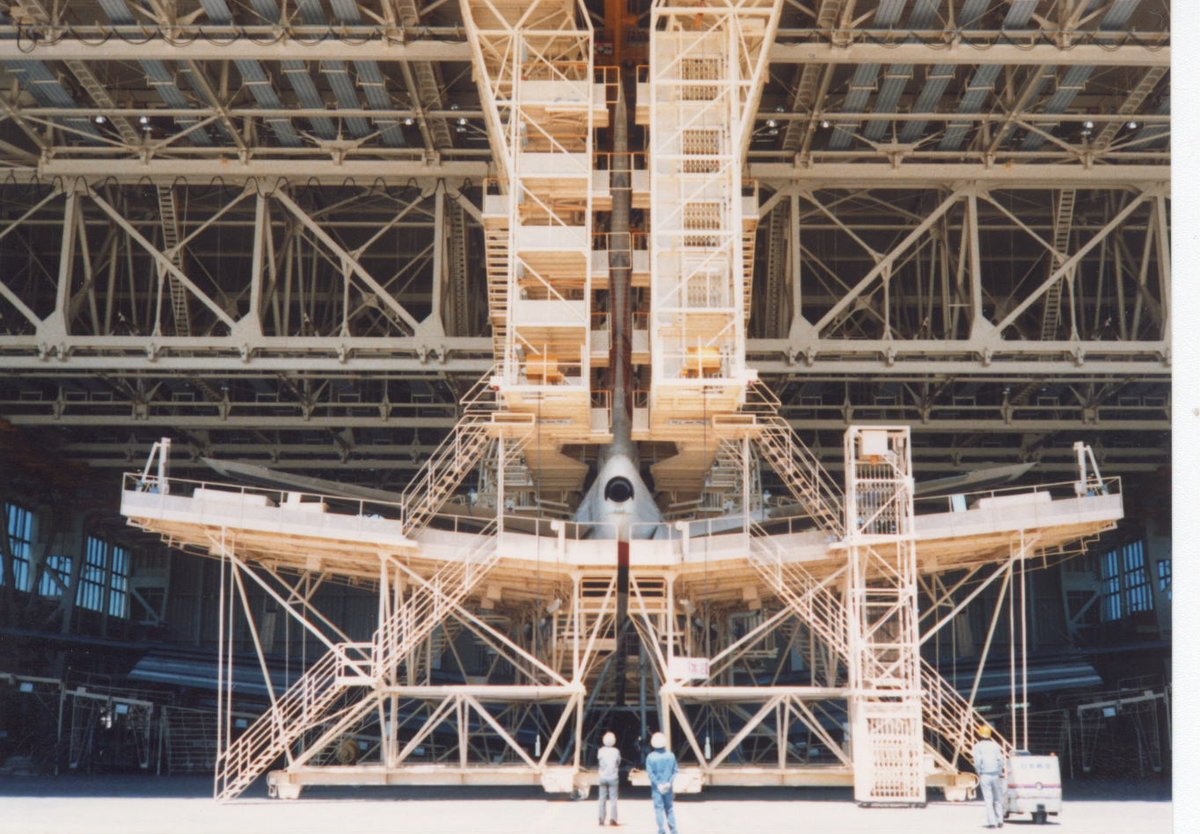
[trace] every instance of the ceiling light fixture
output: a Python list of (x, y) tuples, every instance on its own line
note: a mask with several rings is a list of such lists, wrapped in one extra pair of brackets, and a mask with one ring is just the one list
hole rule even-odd
[(406, 117), (403, 122), (405, 126), (410, 126), (410, 127), (414, 125), (415, 121), (413, 117)]
[(1089, 119), (1083, 123), (1083, 127), (1085, 131), (1092, 131), (1095, 127), (1095, 122)]
[(146, 115), (141, 115), (138, 119), (139, 125), (146, 126), (150, 124), (150, 118)]
[(102, 125), (106, 123), (107, 120), (105, 116), (101, 114), (97, 114), (94, 118), (94, 123), (98, 125)]
[(826, 119), (821, 121), (821, 127), (825, 129), (827, 129), (831, 127), (831, 125), (830, 121)]
[(1139, 123), (1135, 120), (1130, 120), (1127, 125), (1128, 129), (1135, 130), (1139, 128)]
[(767, 120), (766, 124), (768, 128), (778, 128), (778, 120), (772, 118), (772, 119)]

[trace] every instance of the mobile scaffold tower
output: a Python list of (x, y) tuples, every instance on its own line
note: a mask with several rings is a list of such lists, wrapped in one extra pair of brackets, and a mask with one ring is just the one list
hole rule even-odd
[[(597, 136), (625, 106), (612, 75), (595, 67), (592, 27), (584, 4), (559, 0), (461, 0), (494, 159), (481, 208), (496, 366), (463, 397), (460, 422), (399, 496), (389, 501), (205, 483), (169, 477), (165, 442), (125, 484), (121, 509), (131, 523), (221, 564), (218, 799), (234, 799), (265, 773), (273, 795), (294, 799), (307, 784), (527, 784), (582, 794), (594, 781), (589, 750), (607, 726), (623, 728), (627, 755), (657, 727), (670, 735), (683, 764), (678, 791), (713, 785), (851, 785), (862, 803), (921, 804), (929, 786), (963, 799), (975, 780), (966, 770), (976, 722), (975, 686), (964, 696), (922, 654), (922, 647), (987, 588), (1001, 589), (981, 664), (1015, 571), (1064, 559), (1123, 515), (1118, 481), (1100, 478), (1086, 453), (1073, 483), (915, 501), (907, 427), (851, 427), (846, 436), (844, 485), (837, 483), (779, 413), (779, 401), (746, 364), (745, 337), (758, 200), (743, 165), (783, 0), (660, 1), (652, 4), (648, 70), (636, 83), (635, 121), (648, 129), (646, 169), (597, 152)], [(273, 667), (266, 608), (279, 612), (325, 652), (293, 679)], [(581, 492), (590, 467), (572, 452), (600, 446), (604, 461), (626, 458), (623, 490), (590, 490), (594, 513), (568, 520), (568, 497)], [(364, 589), (378, 599), (372, 627), (351, 628), (320, 608), (322, 588), (336, 582)], [(260, 718), (242, 727), (232, 706), (244, 697), (247, 667), (261, 673), (268, 704)], [(777, 518), (766, 511), (759, 483), (765, 465), (784, 482), (797, 511)], [(639, 379), (605, 391), (603, 372), (629, 334)], [(664, 519), (642, 481), (637, 441), (675, 446), (650, 467)], [(618, 276), (645, 296), (617, 310)], [(647, 209), (649, 229), (630, 229), (630, 206)], [(703, 514), (677, 510), (698, 495), (714, 502)], [(457, 496), (467, 478), (477, 477), (474, 501)]]

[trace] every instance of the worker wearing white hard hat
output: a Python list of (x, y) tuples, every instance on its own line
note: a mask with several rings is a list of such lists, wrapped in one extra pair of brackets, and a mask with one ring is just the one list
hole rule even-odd
[(617, 807), (621, 757), (620, 751), (616, 747), (616, 736), (611, 732), (606, 732), (603, 737), (603, 744), (598, 754), (599, 825), (604, 826), (607, 816), (608, 825), (619, 826)]
[(678, 834), (673, 801), (673, 784), (678, 771), (677, 758), (667, 748), (667, 739), (663, 733), (655, 732), (651, 739), (652, 752), (646, 758), (646, 768), (650, 783), (658, 830), (658, 834), (667, 834), (667, 829), (672, 834)]

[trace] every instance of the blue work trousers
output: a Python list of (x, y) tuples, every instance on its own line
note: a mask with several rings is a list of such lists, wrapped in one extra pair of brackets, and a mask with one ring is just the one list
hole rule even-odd
[(678, 834), (674, 809), (673, 790), (662, 794), (657, 788), (652, 787), (652, 798), (654, 806), (658, 830), (658, 834), (666, 834), (668, 826), (670, 834)]
[(1000, 774), (979, 774), (979, 785), (986, 812), (986, 825), (991, 826), (1003, 825), (1005, 792), (1004, 777)]

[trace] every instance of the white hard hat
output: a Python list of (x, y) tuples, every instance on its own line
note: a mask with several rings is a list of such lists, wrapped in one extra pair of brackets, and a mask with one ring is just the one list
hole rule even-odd
[(615, 745), (616, 738), (613, 732), (606, 732), (603, 737), (603, 745), (610, 747)]
[(667, 745), (667, 740), (665, 736), (662, 732), (655, 732), (651, 738), (651, 746), (656, 749), (664, 749)]

